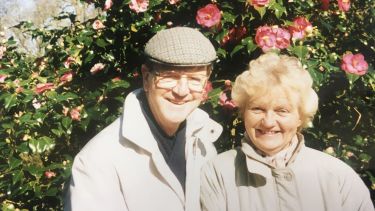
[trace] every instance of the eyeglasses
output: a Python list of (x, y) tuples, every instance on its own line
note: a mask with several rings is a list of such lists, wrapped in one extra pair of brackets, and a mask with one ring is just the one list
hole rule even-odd
[(152, 73), (156, 76), (155, 79), (155, 83), (158, 88), (168, 89), (172, 89), (177, 86), (177, 85), (181, 78), (186, 78), (187, 80), (188, 88), (192, 91), (198, 92), (202, 92), (203, 91), (208, 78), (208, 75), (190, 73), (178, 71), (163, 71), (157, 72), (159, 71), (155, 71)]

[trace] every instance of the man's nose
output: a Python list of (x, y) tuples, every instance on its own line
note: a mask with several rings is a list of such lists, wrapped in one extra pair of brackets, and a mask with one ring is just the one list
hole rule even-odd
[(185, 77), (181, 77), (177, 82), (176, 86), (171, 90), (176, 94), (180, 96), (184, 96), (188, 95), (190, 91), (189, 88), (188, 83), (188, 79)]

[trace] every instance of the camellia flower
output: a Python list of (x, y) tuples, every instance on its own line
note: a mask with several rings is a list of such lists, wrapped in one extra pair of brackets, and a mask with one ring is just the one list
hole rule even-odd
[(277, 27), (273, 27), (273, 31), (276, 35), (276, 43), (275, 47), (279, 49), (283, 49), (288, 47), (290, 44), (290, 40), (291, 36), (288, 30), (281, 28)]
[(340, 10), (345, 12), (349, 11), (350, 7), (350, 0), (338, 0), (338, 5)]
[(129, 8), (137, 13), (142, 12), (143, 12), (147, 11), (149, 3), (149, 0), (131, 0), (130, 5), (129, 3)]
[(292, 35), (292, 38), (295, 39), (302, 39), (308, 34), (312, 32), (313, 28), (311, 23), (304, 17), (298, 17), (294, 19), (293, 24), (293, 25), (289, 27), (289, 30)]
[(56, 173), (52, 171), (46, 171), (44, 174), (46, 178), (50, 179), (56, 176)]
[(68, 72), (67, 71), (64, 75), (60, 77), (60, 81), (63, 82), (68, 82), (72, 81), (73, 77), (73, 72), (71, 71)]
[(50, 90), (54, 88), (54, 84), (52, 83), (39, 83), (41, 84), (37, 84), (36, 87), (35, 92), (38, 94), (40, 94), (48, 90)]
[(220, 24), (221, 18), (221, 12), (215, 4), (209, 4), (204, 7), (200, 9), (197, 11), (196, 20), (198, 24), (204, 27), (210, 28), (214, 26), (218, 26)]
[(6, 78), (9, 76), (2, 74), (0, 74), (0, 83), (4, 83)]
[(69, 56), (66, 60), (65, 59), (64, 66), (65, 68), (69, 68), (71, 66), (69, 65), (75, 62), (75, 59), (74, 58)]
[(168, 0), (171, 5), (172, 3), (172, 5), (177, 3), (181, 0)]
[(90, 69), (90, 73), (93, 74), (95, 74), (99, 72), (104, 69), (105, 65), (102, 63), (98, 63), (96, 64)]
[(348, 73), (349, 73), (357, 75), (365, 75), (368, 69), (368, 63), (364, 60), (364, 56), (360, 53), (353, 55), (352, 53), (348, 53), (344, 55), (343, 56), (343, 57), (341, 65), (341, 69)]
[(277, 26), (269, 27), (271, 26), (262, 26), (257, 29), (256, 34), (255, 40), (257, 44), (260, 48), (262, 48), (263, 52), (266, 52), (272, 49), (282, 49), (287, 48), (290, 44), (290, 39), (291, 35), (290, 34), (287, 30), (280, 28)]
[(206, 101), (208, 98), (209, 91), (210, 92), (213, 90), (212, 83), (209, 81), (208, 80), (204, 89), (202, 97), (202, 101)]
[(324, 10), (328, 10), (329, 8), (329, 0), (321, 0), (322, 4), (322, 9)]
[(106, 0), (104, 5), (103, 10), (106, 11), (110, 9), (113, 5), (113, 1), (111, 0)]
[(269, 4), (269, 0), (248, 0), (249, 3), (254, 6), (259, 7), (263, 7), (268, 5)]
[(95, 20), (93, 24), (92, 25), (93, 29), (95, 30), (99, 30), (105, 28), (105, 25), (99, 20)]
[(218, 103), (226, 110), (232, 111), (232, 110), (237, 107), (236, 106), (232, 99), (229, 99), (226, 92), (221, 92), (219, 97), (219, 101)]
[(2, 59), (2, 57), (3, 57), (6, 50), (6, 47), (4, 46), (0, 46), (0, 59)]
[(273, 33), (272, 28), (266, 25), (267, 26), (262, 26), (258, 28), (257, 29), (255, 39), (256, 42), (259, 47), (262, 48), (263, 52), (265, 52), (269, 50), (270, 49), (274, 48), (276, 41), (276, 35)]
[(73, 108), (70, 112), (70, 116), (72, 120), (80, 121), (81, 117), (80, 111), (81, 113), (81, 107), (75, 107), (77, 108)]

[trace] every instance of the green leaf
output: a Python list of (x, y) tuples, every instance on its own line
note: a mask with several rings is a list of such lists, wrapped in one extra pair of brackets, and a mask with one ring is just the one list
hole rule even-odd
[(18, 170), (20, 171), (15, 171), (13, 175), (12, 176), (12, 184), (14, 185), (18, 182), (24, 179), (24, 174), (22, 170)]
[(103, 39), (97, 39), (95, 43), (100, 47), (104, 48), (110, 44)]
[(346, 73), (346, 76), (349, 82), (350, 89), (352, 89), (354, 85), (354, 82), (360, 78), (360, 76), (355, 74), (350, 73)]
[(235, 46), (235, 47), (230, 54), (231, 57), (236, 53), (245, 47), (242, 45), (239, 45)]
[(13, 169), (21, 165), (22, 164), (22, 160), (12, 157), (10, 157), (8, 163), (9, 161), (9, 165), (10, 169)]
[(5, 109), (9, 109), (8, 110), (12, 107), (16, 105), (17, 99), (17, 95), (15, 94), (10, 94), (6, 97), (5, 98), (5, 103), (4, 105)]
[(257, 46), (253, 41), (252, 37), (248, 37), (244, 39), (243, 38), (242, 43), (246, 45), (247, 50), (248, 54), (252, 53), (253, 51), (257, 49)]
[(67, 117), (64, 117), (62, 120), (62, 124), (65, 129), (70, 129), (72, 121), (71, 118)]
[(266, 12), (266, 7), (260, 7), (254, 6), (254, 8), (259, 14), (261, 18), (262, 19)]
[(51, 129), (51, 132), (57, 136), (57, 137), (61, 137), (61, 136), (63, 133), (64, 132), (58, 129)]
[(302, 46), (298, 46), (292, 47), (292, 53), (297, 56), (301, 59), (303, 59), (301, 60), (305, 59), (308, 53), (308, 51), (307, 47), (300, 45)]
[(54, 140), (48, 137), (44, 136), (38, 139), (33, 139), (29, 141), (29, 146), (33, 153), (41, 153), (54, 148), (55, 144)]
[(285, 13), (286, 13), (286, 8), (281, 5), (277, 3), (274, 3), (271, 7), (271, 9), (273, 9), (277, 18), (280, 19), (281, 16)]

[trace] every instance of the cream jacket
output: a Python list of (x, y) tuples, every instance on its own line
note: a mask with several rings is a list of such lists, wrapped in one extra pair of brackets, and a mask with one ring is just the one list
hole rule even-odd
[(303, 138), (300, 134), (297, 148), (285, 168), (274, 168), (265, 163), (265, 159), (255, 152), (253, 148), (248, 144), (243, 142), (242, 147), (237, 149), (228, 151), (219, 155), (213, 160), (208, 162), (202, 169), (202, 176), (201, 199), (203, 210), (208, 211), (375, 211), (371, 201), (369, 191), (359, 176), (346, 164), (338, 159), (319, 151), (304, 146), (303, 142)]
[(196, 211), (200, 209), (199, 201), (200, 185), (200, 170), (204, 161), (217, 154), (213, 144), (222, 132), (222, 126), (210, 119), (204, 111), (197, 109), (188, 117), (186, 127), (186, 145), (185, 149), (186, 165), (186, 190), (185, 194), (180, 183), (168, 166), (160, 151), (141, 109), (140, 104), (136, 96), (141, 90), (137, 90), (128, 95), (125, 101), (123, 115), (93, 138), (79, 153), (75, 158), (72, 170), (72, 176), (64, 210), (84, 211)]

